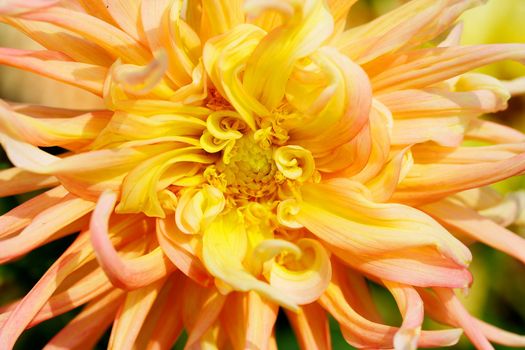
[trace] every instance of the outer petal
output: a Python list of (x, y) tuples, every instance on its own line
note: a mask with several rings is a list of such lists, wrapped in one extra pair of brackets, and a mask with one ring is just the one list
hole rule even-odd
[(417, 291), (413, 287), (390, 282), (384, 281), (385, 286), (388, 288), (394, 297), (403, 316), (403, 323), (400, 329), (396, 334), (394, 338), (394, 346), (396, 350), (413, 350), (417, 349), (418, 340), (420, 335), (424, 314), (423, 302)]
[[(420, 246), (431, 246), (435, 247), (446, 256), (460, 264), (468, 264), (471, 256), (467, 249), (434, 221), (423, 213), (409, 207), (393, 204), (381, 204), (372, 202), (366, 194), (366, 190), (357, 183), (342, 179), (335, 179), (323, 184), (305, 184), (302, 189), (303, 201), (300, 205), (301, 210), (296, 219), (314, 233), (320, 236), (330, 244), (360, 255), (377, 255), (399, 249), (404, 249)], [(322, 198), (330, 198), (330, 203), (325, 202)]]
[(16, 307), (10, 314), (0, 331), (0, 349), (7, 350), (13, 347), (16, 340), (40, 309), (53, 293), (61, 282), (73, 271), (87, 262), (93, 253), (92, 249), (88, 244), (88, 235), (83, 232), (77, 239), (55, 263), (50, 268), (33, 288)]
[(125, 299), (118, 312), (113, 325), (108, 347), (114, 349), (132, 349), (142, 326), (159, 292), (164, 284), (165, 280), (160, 280), (137, 290), (127, 293)]
[[(441, 323), (457, 327), (461, 326), (454, 314), (456, 313), (445, 307), (443, 302), (434, 294), (427, 290), (418, 289), (424, 301), (425, 310), (428, 315), (435, 320)], [(474, 326), (480, 330), (491, 342), (513, 347), (525, 347), (525, 336), (511, 333), (493, 326), (475, 318), (471, 317)]]
[[(47, 241), (53, 239), (53, 235), (93, 210), (94, 206), (92, 202), (84, 200), (73, 195), (69, 194), (54, 203), (52, 198), (48, 203), (41, 203), (41, 200), (35, 200), (26, 206), (21, 210), (14, 209), (10, 214), (19, 213), (23, 213), (24, 209), (30, 209), (29, 217), (25, 220), (9, 220), (9, 213), (5, 219), (9, 222), (8, 232), (13, 232), (17, 229), (27, 225), (19, 234), (0, 241), (0, 261), (3, 262), (9, 261), (26, 253)], [(44, 208), (38, 206), (44, 204), (55, 204), (50, 207)], [(63, 189), (58, 188), (53, 194), (59, 193)], [(41, 209), (42, 211), (37, 214), (36, 209)], [(31, 215), (38, 214), (31, 218)]]
[[(341, 289), (341, 281), (336, 278), (331, 283), (325, 293), (320, 299), (320, 304), (340, 323), (343, 334), (347, 342), (354, 346), (362, 348), (392, 348), (394, 344), (394, 338), (399, 329), (370, 321), (360, 315), (350, 306)], [(418, 346), (423, 347), (435, 347), (450, 346), (456, 344), (461, 334), (461, 330), (448, 330), (444, 331), (423, 331), (419, 340)]]
[(410, 48), (433, 39), (448, 28), (464, 11), (473, 6), (485, 2), (482, 0), (414, 0), (366, 24), (347, 30), (337, 39), (338, 45), (342, 52), (361, 63), (369, 61), (386, 53), (398, 50), (402, 48)]
[[(330, 250), (347, 263), (356, 268), (388, 280), (414, 285), (449, 285), (464, 287), (470, 283), (471, 276), (465, 268), (469, 263), (471, 255), (467, 248), (429, 217), (413, 208), (395, 204), (381, 204), (372, 202), (366, 189), (357, 183), (342, 179), (335, 179), (323, 184), (305, 184), (302, 188), (303, 201), (299, 204), (300, 210), (294, 219), (328, 244)], [(325, 198), (330, 198), (330, 202), (326, 202)]]
[(122, 299), (122, 291), (115, 290), (93, 301), (89, 304), (65, 327), (56, 335), (55, 335), (43, 349), (48, 350), (73, 349), (80, 347), (88, 347), (95, 346), (96, 343), (110, 325), (113, 320)]
[(407, 53), (397, 53), (380, 58), (363, 66), (370, 76), (374, 91), (381, 92), (427, 87), (467, 72), (473, 69), (498, 61), (509, 59), (521, 61), (525, 60), (525, 44), (495, 44), (493, 45), (465, 46), (444, 47), (414, 50)]
[(108, 71), (106, 67), (99, 66), (85, 63), (71, 62), (70, 59), (55, 52), (49, 51), (38, 52), (23, 50), (0, 48), (0, 63), (29, 71), (63, 82), (76, 86), (91, 92), (102, 97), (103, 86), (104, 80)]
[(479, 326), (475, 323), (474, 319), (467, 311), (455, 295), (453, 290), (444, 288), (434, 288), (435, 292), (442, 303), (444, 308), (450, 313), (452, 318), (461, 326), (473, 344), (480, 350), (493, 350), (493, 347), (482, 332)]
[(163, 253), (159, 246), (147, 254), (132, 260), (123, 260), (112, 245), (108, 235), (108, 222), (116, 200), (116, 195), (111, 192), (104, 192), (101, 196), (93, 213), (90, 224), (91, 236), (91, 240), (97, 256), (98, 261), (107, 274), (109, 279), (115, 286), (125, 289), (134, 289), (142, 287), (154, 282), (164, 277), (172, 271), (173, 267), (168, 258)]
[(328, 320), (326, 313), (319, 304), (315, 303), (301, 306), (300, 310), (296, 313), (288, 311), (286, 313), (288, 318), (295, 333), (301, 349), (305, 350), (307, 349), (332, 350), (330, 331)]
[(55, 7), (25, 14), (21, 16), (22, 18), (36, 21), (40, 21), (53, 24), (76, 33), (84, 37), (88, 40), (104, 48), (114, 59), (121, 58), (126, 63), (133, 63), (141, 65), (147, 64), (151, 59), (151, 54), (140, 44), (128, 34), (115, 27), (110, 24), (90, 15), (81, 12), (69, 10), (64, 8)]
[(0, 197), (4, 197), (24, 193), (46, 188), (57, 186), (59, 182), (56, 178), (52, 176), (35, 174), (16, 167), (3, 170), (0, 170)]
[(445, 225), (460, 231), (468, 236), (491, 246), (516, 258), (525, 263), (525, 239), (477, 213), (475, 210), (459, 205), (450, 200), (443, 200), (441, 201), (423, 206), (422, 209), (434, 217)]

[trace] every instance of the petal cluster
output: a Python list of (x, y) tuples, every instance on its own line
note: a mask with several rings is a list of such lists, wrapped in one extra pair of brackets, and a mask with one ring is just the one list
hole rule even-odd
[[(20, 30), (43, 46), (39, 52), (0, 47), (0, 63), (33, 72), (89, 91), (104, 100), (103, 110), (69, 110), (0, 101), (0, 141), (14, 167), (0, 171), (0, 195), (7, 196), (38, 190), (45, 191), (0, 217), (0, 261), (5, 264), (50, 241), (77, 233), (75, 241), (25, 297), (0, 309), (0, 349), (11, 349), (24, 329), (83, 305), (82, 311), (48, 343), (48, 349), (91, 347), (112, 323), (109, 349), (170, 349), (184, 330), (188, 335), (186, 349), (268, 349), (276, 347), (274, 326), (280, 306), (284, 309), (303, 349), (331, 348), (327, 315), (335, 317), (347, 342), (357, 348), (394, 348), (398, 350), (455, 345), (463, 331), (478, 349), (492, 349), (490, 342), (525, 347), (525, 339), (486, 324), (470, 315), (455, 296), (455, 289), (468, 289), (474, 280), (468, 268), (472, 257), (466, 243), (481, 241), (525, 262), (525, 240), (503, 227), (520, 219), (504, 210), (520, 200), (499, 198), (484, 206), (480, 202), (491, 193), (487, 185), (525, 172), (525, 134), (479, 117), (505, 109), (510, 95), (506, 85), (491, 76), (469, 71), (507, 58), (525, 63), (525, 44), (459, 45), (461, 26), (453, 27), (460, 15), (483, 0), (414, 0), (366, 24), (347, 29), (345, 23), (354, 1), (323, 0), (204, 0), (200, 1), (132, 0), (5, 1), (0, 5), (0, 20)], [(393, 295), (403, 319), (399, 327), (384, 325), (368, 289), (367, 280), (383, 286)], [(425, 315), (454, 328), (443, 330), (421, 330)], [(45, 147), (57, 147), (60, 151), (50, 154)]]

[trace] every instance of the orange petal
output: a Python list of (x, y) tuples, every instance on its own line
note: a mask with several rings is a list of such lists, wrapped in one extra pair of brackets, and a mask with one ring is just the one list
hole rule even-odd
[(390, 291), (394, 297), (403, 317), (403, 322), (399, 330), (394, 337), (394, 346), (396, 350), (413, 350), (417, 349), (418, 340), (420, 335), (424, 314), (423, 302), (417, 291), (413, 287), (396, 283), (385, 281), (383, 281), (385, 285)]
[(474, 210), (456, 203), (450, 200), (444, 200), (423, 206), (421, 209), (428, 213), (447, 226), (460, 231), (462, 233), (516, 258), (525, 263), (525, 239), (511, 231), (497, 224), (493, 221), (479, 214)]
[(117, 197), (115, 193), (111, 192), (104, 192), (101, 196), (92, 215), (90, 225), (91, 239), (98, 261), (112, 283), (119, 288), (131, 290), (143, 287), (152, 283), (164, 277), (174, 268), (159, 246), (150, 252), (140, 257), (130, 260), (125, 260), (120, 257), (111, 242), (108, 236), (108, 222), (114, 207)]
[[(399, 329), (370, 321), (355, 312), (346, 300), (344, 295), (339, 285), (339, 281), (335, 278), (324, 294), (320, 299), (320, 303), (340, 324), (343, 335), (348, 343), (354, 346), (364, 348), (392, 348), (394, 344), (394, 338)], [(461, 334), (461, 331), (455, 330), (447, 330), (443, 331), (422, 331), (418, 344), (421, 347), (429, 347), (450, 346), (456, 344)]]
[(89, 91), (97, 95), (102, 96), (104, 80), (109, 69), (104, 67), (85, 63), (73, 62), (67, 57), (51, 51), (33, 51), (3, 48), (0, 48), (0, 63), (36, 73)]
[(165, 281), (159, 280), (136, 290), (127, 293), (123, 303), (117, 313), (111, 332), (108, 348), (115, 349), (132, 349), (142, 326), (147, 317), (150, 310)]
[(75, 61), (105, 67), (109, 67), (114, 61), (108, 53), (99, 46), (77, 35), (54, 25), (48, 23), (32, 21), (11, 17), (7, 17), (3, 20), (10, 25), (22, 31), (29, 37), (47, 49), (52, 51), (61, 52)]
[[(188, 339), (186, 345), (186, 349), (192, 349), (192, 346), (196, 346), (201, 339), (217, 320), (222, 309), (226, 299), (223, 295), (219, 294), (215, 288), (205, 288), (201, 287), (187, 278), (183, 291), (183, 300), (187, 301), (183, 304), (183, 317), (185, 328), (188, 333)], [(194, 310), (199, 310), (198, 314)]]
[[(434, 294), (428, 291), (429, 290), (418, 289), (419, 292), (424, 301), (425, 311), (431, 318), (441, 323), (450, 325), (455, 327), (459, 327), (459, 322), (448, 309), (443, 307), (443, 302)], [(472, 317), (472, 319), (476, 327), (480, 329), (483, 333), (490, 341), (507, 346), (516, 347), (525, 347), (525, 336), (516, 334), (503, 330)]]
[(424, 0), (415, 0), (398, 7), (374, 20), (360, 26), (347, 30), (337, 39), (340, 50), (347, 55), (361, 63), (369, 61), (386, 53), (416, 46), (435, 38), (442, 32), (449, 28), (463, 12), (469, 8), (482, 2), (478, 0), (448, 0), (444, 1)]
[[(44, 210), (57, 204), (65, 198), (68, 193), (62, 186), (58, 186), (23, 203), (13, 209), (0, 217), (0, 237), (2, 238), (7, 237), (29, 225), (34, 218)], [(11, 168), (17, 170), (17, 168)]]
[(135, 344), (136, 348), (152, 350), (171, 349), (174, 344), (181, 333), (183, 329), (181, 310), (182, 306), (185, 301), (182, 297), (181, 287), (185, 278), (183, 274), (176, 272), (168, 278), (151, 309), (138, 337)]
[(128, 34), (115, 27), (110, 24), (90, 15), (80, 12), (57, 7), (36, 11), (21, 15), (21, 18), (49, 23), (76, 33), (88, 40), (104, 48), (114, 59), (121, 58), (126, 63), (132, 63), (142, 65), (147, 64), (151, 59), (151, 55), (147, 50)]
[[(301, 211), (297, 215), (296, 220), (328, 243), (352, 254), (367, 257), (381, 259), (382, 254), (386, 254), (399, 250), (409, 249), (417, 247), (433, 247), (457, 264), (465, 266), (470, 262), (471, 255), (467, 248), (427, 215), (415, 209), (397, 204), (385, 204), (372, 202), (366, 189), (358, 183), (343, 179), (333, 179), (321, 184), (305, 184), (302, 188), (302, 194), (303, 200), (300, 204)], [(395, 234), (390, 230), (395, 226)], [(330, 197), (330, 201), (325, 200)]]
[(23, 299), (9, 315), (0, 331), (0, 343), (3, 349), (11, 349), (19, 336), (27, 326), (63, 280), (72, 272), (86, 262), (93, 253), (91, 246), (88, 244), (89, 240), (87, 233), (82, 233), (66, 251), (48, 270), (28, 294)]
[(309, 349), (330, 350), (332, 349), (331, 342), (330, 330), (327, 315), (323, 308), (316, 303), (312, 303), (310, 304), (301, 306), (299, 311), (296, 313), (290, 311), (286, 311), (287, 316), (295, 333), (301, 349)]
[(465, 136), (469, 139), (484, 141), (492, 143), (520, 143), (525, 141), (525, 136), (522, 132), (504, 125), (485, 120), (475, 119), (468, 125)]
[[(448, 195), (473, 188), (485, 186), (521, 173), (525, 170), (525, 152), (505, 159), (480, 162), (475, 161), (479, 157), (485, 156), (479, 152), (472, 152), (469, 161), (442, 163), (414, 164), (404, 179), (399, 185), (392, 198), (393, 201), (414, 204), (422, 204), (435, 201)], [(477, 150), (474, 147), (472, 151)]]
[(50, 7), (60, 1), (58, 0), (7, 0), (2, 2), (0, 6), (0, 14), (5, 15), (20, 13), (24, 11), (29, 11), (41, 8)]
[[(46, 205), (40, 201), (46, 197), (38, 197), (40, 200), (35, 200), (24, 206), (22, 210), (15, 209), (12, 211), (19, 212), (29, 209), (30, 211), (29, 216), (31, 223), (18, 234), (4, 240), (0, 241), (0, 261), (5, 262), (20, 256), (49, 240), (56, 232), (79, 219), (93, 210), (94, 203), (82, 199), (70, 194), (68, 194), (53, 205), (37, 214), (33, 219), (30, 213), (39, 208), (39, 205)], [(14, 228), (21, 228), (26, 222), (17, 220), (11, 223), (10, 232)], [(54, 194), (64, 190), (59, 188)]]
[(508, 59), (519, 60), (525, 60), (525, 44), (495, 44), (494, 45), (462, 46), (439, 48), (432, 48), (415, 50), (407, 53), (397, 53), (380, 58), (371, 62), (364, 67), (370, 76), (374, 91), (382, 92), (415, 88), (423, 88), (446, 80), (474, 69), (494, 62)]
[(54, 336), (44, 348), (46, 350), (72, 349), (81, 347), (90, 348), (96, 345), (96, 343), (110, 325), (122, 301), (122, 291), (115, 290), (91, 302), (71, 321), (59, 333)]
[(159, 244), (164, 252), (175, 266), (186, 275), (201, 285), (206, 287), (213, 283), (213, 278), (211, 277), (198, 258), (190, 242), (197, 239), (191, 235), (186, 235), (181, 232), (175, 224), (175, 218), (172, 216), (165, 219), (157, 219), (157, 237)]
[(461, 326), (473, 344), (478, 350), (492, 350), (494, 349), (485, 336), (478, 325), (476, 324), (475, 320), (464, 307), (451, 289), (443, 288), (433, 288), (437, 296), (442, 303), (443, 307), (457, 323), (457, 324)]

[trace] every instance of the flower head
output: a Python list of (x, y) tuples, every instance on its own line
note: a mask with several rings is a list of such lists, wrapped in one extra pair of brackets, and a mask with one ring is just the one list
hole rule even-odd
[[(1, 316), (0, 349), (10, 348), (25, 328), (86, 303), (81, 313), (49, 343), (51, 348), (90, 346), (113, 321), (110, 348), (170, 348), (184, 328), (189, 335), (186, 348), (269, 348), (275, 341), (273, 329), (279, 307), (284, 307), (303, 348), (330, 348), (327, 313), (340, 323), (345, 339), (355, 347), (410, 349), (453, 345), (461, 334), (461, 330), (421, 331), (424, 312), (437, 320), (462, 329), (479, 349), (492, 348), (488, 340), (523, 347), (524, 339), (489, 326), (469, 315), (455, 297), (454, 288), (469, 288), (471, 251), (446, 229), (465, 234), (525, 261), (524, 241), (478, 212), (467, 199), (486, 192), (484, 186), (525, 171), (525, 136), (519, 132), (478, 118), (481, 114), (505, 109), (509, 94), (497, 79), (468, 71), (504, 59), (525, 60), (525, 44), (458, 46), (460, 27), (453, 28), (445, 41), (434, 40), (448, 29), (463, 11), (482, 2), (474, 0), (415, 0), (364, 25), (345, 30), (345, 19), (354, 1), (291, 0), (113, 1), (6, 1), (0, 8), (2, 20), (26, 33), (47, 49), (38, 52), (0, 48), (0, 63), (26, 69), (84, 89), (103, 98), (107, 109), (88, 111), (58, 109), (2, 102), (0, 106), (0, 140), (14, 167), (1, 172), (3, 196), (50, 188), (0, 218), (0, 261), (8, 262), (47, 242), (80, 231), (75, 241), (23, 299), (5, 307)], [(392, 293), (404, 318), (399, 328), (382, 325), (366, 286), (366, 279), (380, 283)], [(61, 147), (64, 153), (53, 155), (38, 147)], [(485, 142), (483, 146), (465, 146), (472, 140)]]

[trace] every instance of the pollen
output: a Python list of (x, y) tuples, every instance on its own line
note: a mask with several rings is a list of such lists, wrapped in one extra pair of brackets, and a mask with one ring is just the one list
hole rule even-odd
[(256, 133), (249, 133), (236, 140), (235, 145), (225, 155), (223, 150), (223, 156), (216, 164), (209, 167), (205, 172), (205, 174), (210, 184), (221, 187), (225, 194), (232, 196), (238, 200), (258, 201), (264, 198), (268, 200), (274, 199), (279, 185), (285, 181), (285, 177), (278, 169), (273, 157), (275, 147), (255, 137)]

